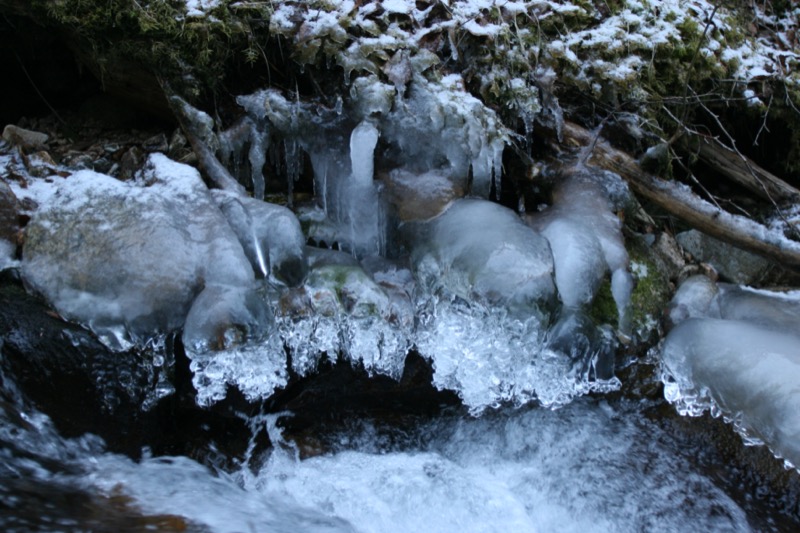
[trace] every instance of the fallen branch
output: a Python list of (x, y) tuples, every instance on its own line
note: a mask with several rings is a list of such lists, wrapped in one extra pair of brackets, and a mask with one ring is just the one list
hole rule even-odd
[(800, 271), (800, 244), (745, 217), (733, 215), (714, 206), (694, 194), (688, 186), (675, 182), (663, 180), (645, 172), (632, 157), (614, 148), (603, 139), (599, 139), (588, 130), (573, 123), (566, 122), (562, 128), (563, 142), (578, 147), (594, 146), (588, 163), (617, 173), (628, 182), (633, 191), (702, 232), (737, 247), (760, 255), (793, 270)]
[(759, 166), (748, 158), (732, 150), (725, 148), (715, 141), (707, 139), (700, 139), (698, 150), (699, 158), (730, 179), (765, 200), (781, 202), (796, 202), (800, 200), (800, 191)]
[(213, 121), (208, 115), (194, 108), (178, 96), (172, 96), (168, 98), (170, 105), (196, 156), (201, 172), (220, 189), (232, 192), (240, 196), (247, 196), (246, 190), (230, 173), (227, 169), (217, 158), (210, 145), (210, 137), (215, 137), (213, 130)]

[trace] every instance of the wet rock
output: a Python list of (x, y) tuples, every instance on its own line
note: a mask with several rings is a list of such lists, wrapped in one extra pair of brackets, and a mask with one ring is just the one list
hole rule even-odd
[(771, 268), (771, 262), (759, 256), (739, 249), (728, 244), (708, 236), (696, 230), (690, 230), (677, 235), (676, 240), (683, 248), (698, 260), (713, 265), (720, 275), (730, 281), (741, 284), (754, 284), (765, 277)]
[(211, 197), (195, 169), (169, 161), (164, 155), (153, 154), (145, 172), (146, 186), (130, 186), (107, 176), (88, 171), (78, 172), (64, 182), (55, 200), (35, 213), (28, 226), (22, 266), (23, 277), (29, 287), (45, 296), (63, 316), (87, 325), (111, 346), (120, 349), (181, 327), (195, 297), (205, 287), (216, 284), (248, 287), (254, 280), (252, 270), (238, 241)]
[(2, 138), (7, 141), (20, 147), (26, 150), (35, 149), (41, 149), (48, 141), (48, 135), (37, 131), (33, 131), (10, 124), (4, 127)]

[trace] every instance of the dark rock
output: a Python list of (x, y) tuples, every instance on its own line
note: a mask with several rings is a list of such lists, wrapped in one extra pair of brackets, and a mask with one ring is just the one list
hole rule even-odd
[(142, 168), (146, 157), (144, 153), (140, 148), (133, 146), (124, 153), (120, 160), (120, 179), (125, 180), (129, 180), (133, 178), (134, 174)]
[(160, 132), (159, 134), (149, 138), (143, 142), (142, 146), (146, 152), (158, 152), (167, 153), (170, 147), (165, 134)]

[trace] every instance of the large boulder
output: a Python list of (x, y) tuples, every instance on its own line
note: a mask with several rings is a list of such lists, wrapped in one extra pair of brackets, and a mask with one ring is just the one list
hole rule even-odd
[(253, 272), (241, 246), (195, 169), (171, 161), (161, 154), (152, 154), (140, 184), (130, 185), (91, 171), (81, 171), (71, 176), (59, 189), (53, 201), (39, 210), (28, 224), (22, 263), (22, 275), (27, 286), (44, 296), (63, 316), (88, 326), (110, 346), (121, 350), (158, 334), (180, 328), (196, 296), (209, 285), (247, 287), (254, 282)]

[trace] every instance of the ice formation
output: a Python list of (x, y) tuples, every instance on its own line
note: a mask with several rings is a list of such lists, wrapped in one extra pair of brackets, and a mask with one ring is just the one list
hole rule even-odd
[[(325, 232), (311, 235), (317, 241), (333, 242), (360, 257), (385, 254), (387, 233), (384, 208), (375, 178), (375, 154), (380, 150), (382, 160), (397, 172), (406, 171), (419, 174), (435, 171), (450, 179), (462, 190), (488, 198), (493, 182), (499, 188), (502, 154), (508, 135), (496, 115), (479, 100), (465, 91), (460, 76), (451, 75), (435, 83), (418, 76), (409, 80), (409, 87), (400, 91), (394, 86), (381, 83), (377, 77), (362, 77), (353, 81), (349, 97), (341, 109), (329, 109), (319, 105), (290, 101), (275, 90), (260, 91), (237, 99), (253, 122), (284, 141), (289, 190), (299, 171), (302, 152), (308, 156), (314, 173), (315, 194), (321, 215), (310, 215)], [(237, 126), (222, 136), (225, 154), (237, 154), (243, 142), (252, 142), (253, 135), (233, 134), (243, 126)]]
[(271, 281), (291, 286), (297, 286), (304, 280), (307, 272), (307, 264), (305, 252), (305, 239), (298, 220), (292, 211), (285, 207), (246, 197), (242, 197), (223, 191), (214, 191), (213, 196), (239, 240), (257, 276), (270, 278)]
[(441, 289), (469, 301), (477, 299), (483, 302), (546, 317), (555, 292), (553, 282), (553, 260), (546, 240), (526, 226), (513, 211), (486, 200), (463, 199), (456, 201), (441, 215), (420, 228), (412, 255), (418, 279), (433, 294)]
[(373, 276), (382, 281), (377, 282), (349, 255), (339, 252), (320, 250), (310, 253), (312, 268), (303, 287), (285, 294), (280, 303), (281, 315), (279, 322), (283, 338), (292, 356), (293, 369), (302, 376), (313, 370), (324, 352), (333, 360), (340, 352), (352, 362), (362, 365), (368, 373), (379, 373), (399, 379), (402, 373), (405, 357), (411, 345), (411, 330), (414, 321), (411, 300), (402, 281), (410, 279), (410, 272), (405, 277), (402, 269), (378, 267)]
[(618, 328), (624, 334), (629, 335), (631, 327), (629, 313), (630, 298), (633, 287), (633, 281), (629, 269), (629, 261), (621, 233), (621, 223), (612, 210), (611, 195), (620, 196), (621, 178), (605, 171), (585, 169), (580, 169), (565, 177), (558, 185), (554, 193), (553, 205), (542, 212), (526, 216), (528, 224), (543, 235), (551, 245), (555, 267), (555, 280), (559, 296), (565, 307), (576, 310), (581, 309), (593, 300), (604, 277), (610, 270), (612, 294), (618, 310)]
[(666, 338), (661, 349), (665, 395), (682, 414), (697, 416), (706, 411), (732, 422), (748, 444), (766, 443), (777, 456), (785, 458), (787, 466), (800, 466), (800, 337), (797, 333), (800, 322), (800, 298), (795, 294), (773, 293), (724, 284), (717, 286), (707, 278), (695, 277), (684, 281), (672, 303), (670, 317), (677, 325)]

